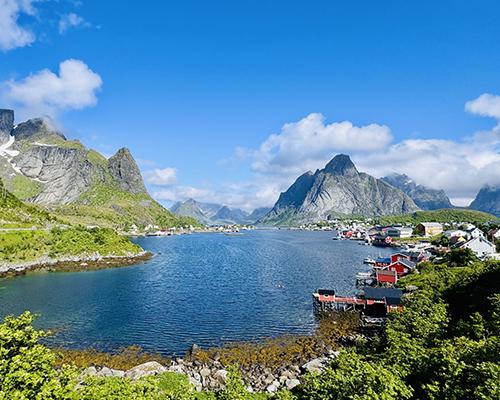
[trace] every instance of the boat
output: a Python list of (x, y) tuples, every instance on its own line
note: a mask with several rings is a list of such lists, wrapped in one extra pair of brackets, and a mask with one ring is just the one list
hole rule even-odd
[(374, 265), (376, 262), (375, 260), (369, 257), (365, 257), (367, 258), (364, 258), (363, 263), (366, 264)]

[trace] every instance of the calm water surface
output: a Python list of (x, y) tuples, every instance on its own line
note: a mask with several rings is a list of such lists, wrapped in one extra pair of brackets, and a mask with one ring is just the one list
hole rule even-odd
[(181, 354), (194, 343), (203, 346), (212, 346), (231, 341), (249, 340), (292, 333), (310, 333), (314, 328), (315, 322), (312, 310), (311, 293), (318, 288), (336, 288), (338, 292), (349, 293), (354, 291), (353, 283), (356, 272), (367, 269), (362, 263), (364, 257), (388, 253), (388, 249), (377, 249), (350, 241), (332, 241), (332, 232), (310, 232), (279, 230), (248, 231), (242, 235), (202, 234), (155, 238), (141, 238), (134, 240), (145, 249), (157, 254), (152, 260), (140, 265), (106, 270), (72, 273), (38, 273), (0, 281), (0, 314), (18, 314), (28, 309), (40, 315), (36, 326), (57, 329), (58, 334), (49, 340), (54, 344), (78, 348), (93, 347), (110, 350), (133, 344), (168, 355)]

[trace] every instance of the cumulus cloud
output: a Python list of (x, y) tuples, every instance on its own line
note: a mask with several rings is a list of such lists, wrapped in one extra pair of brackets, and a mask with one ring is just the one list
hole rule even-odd
[[(387, 146), (393, 140), (389, 127), (382, 125), (374, 124), (358, 127), (348, 121), (334, 122), (326, 125), (324, 115), (317, 113), (313, 113), (298, 121), (285, 124), (279, 134), (271, 134), (256, 151), (247, 151), (248, 155), (252, 156), (254, 160), (252, 164), (253, 170), (259, 173), (272, 173), (278, 170), (282, 173), (296, 173), (304, 168), (317, 167), (319, 162), (323, 161), (334, 152), (338, 151), (349, 152), (353, 151), (362, 152), (376, 151)], [(240, 159), (245, 149), (237, 149), (237, 155)]]
[(0, 0), (0, 50), (7, 51), (17, 48), (29, 45), (35, 41), (35, 37), (34, 33), (19, 24), (18, 19), (21, 14), (32, 15), (36, 14), (33, 5), (37, 0)]
[(100, 76), (89, 68), (82, 60), (69, 59), (60, 63), (58, 73), (44, 69), (19, 80), (9, 80), (2, 83), (0, 87), (1, 96), (5, 103), (20, 110), (23, 116), (34, 116), (47, 115), (55, 118), (62, 110), (81, 109), (88, 107), (95, 106), (97, 102), (96, 94), (102, 86), (102, 80)]
[(159, 168), (147, 171), (143, 173), (146, 182), (153, 185), (160, 186), (168, 186), (176, 183), (177, 177), (177, 172), (176, 168), (168, 167), (163, 169), (159, 169)]
[(465, 106), (466, 111), (482, 116), (491, 117), (495, 118), (500, 120), (500, 96), (494, 95), (488, 93), (484, 93), (477, 98), (466, 103)]
[(71, 28), (84, 27), (89, 27), (92, 25), (82, 17), (75, 13), (69, 13), (61, 16), (58, 25), (58, 29), (60, 34), (64, 34), (68, 30)]

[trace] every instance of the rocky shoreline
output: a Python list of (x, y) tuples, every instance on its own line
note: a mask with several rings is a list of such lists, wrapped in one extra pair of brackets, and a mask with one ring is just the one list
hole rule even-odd
[(93, 270), (127, 266), (140, 263), (150, 259), (153, 255), (149, 252), (143, 251), (137, 254), (129, 253), (121, 256), (113, 255), (109, 255), (103, 256), (98, 253), (84, 256), (69, 256), (57, 258), (53, 258), (46, 256), (30, 261), (25, 262), (9, 263), (0, 262), (0, 278), (17, 276), (36, 271), (59, 271), (64, 272)]
[[(150, 361), (134, 367), (126, 371), (114, 369), (104, 366), (92, 366), (85, 369), (81, 376), (82, 380), (87, 376), (114, 377), (122, 377), (135, 380), (147, 376), (170, 372), (186, 375), (189, 381), (198, 392), (205, 391), (218, 391), (224, 389), (228, 376), (228, 370), (219, 360), (211, 360), (207, 362), (203, 362), (187, 357), (172, 360), (170, 365), (163, 365), (156, 361)], [(248, 391), (252, 393), (257, 392), (263, 392), (274, 393), (281, 389), (292, 389), (302, 383), (304, 376), (309, 373), (318, 373), (324, 370), (337, 356), (340, 352), (331, 350), (320, 357), (312, 359), (300, 365), (285, 365), (274, 369), (260, 365), (253, 365), (249, 367), (240, 367), (241, 372)]]

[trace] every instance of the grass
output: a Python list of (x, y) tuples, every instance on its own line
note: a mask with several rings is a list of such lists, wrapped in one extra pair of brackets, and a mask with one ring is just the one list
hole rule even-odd
[(89, 256), (98, 252), (101, 256), (123, 256), (131, 253), (136, 254), (143, 250), (140, 247), (130, 242), (128, 238), (116, 234), (113, 230), (104, 228), (96, 228), (72, 227), (65, 229), (56, 228), (49, 230), (21, 231), (0, 233), (0, 260), (8, 263), (32, 261), (44, 256), (48, 256), (52, 258), (59, 258), (65, 256)]
[(136, 225), (140, 230), (149, 225), (156, 225), (162, 228), (190, 226), (199, 226), (198, 222), (194, 218), (176, 216), (155, 201), (146, 193), (133, 194), (122, 190), (114, 183), (99, 183), (83, 194), (74, 204), (54, 206), (47, 209), (52, 213), (71, 224), (96, 225), (125, 231), (129, 231), (132, 225)]
[(28, 199), (34, 197), (39, 194), (42, 190), (42, 186), (40, 183), (35, 181), (28, 178), (23, 175), (16, 174), (12, 179), (10, 183), (11, 187), (12, 187), (12, 191), (15, 196), (20, 199)]
[(18, 228), (39, 227), (43, 227), (57, 222), (57, 219), (44, 210), (32, 205), (25, 204), (5, 189), (1, 180), (0, 181), (0, 228)]

